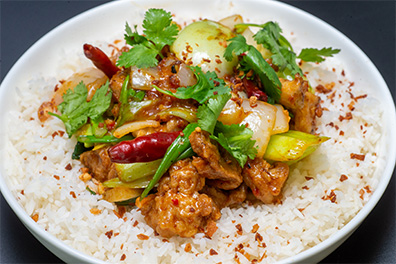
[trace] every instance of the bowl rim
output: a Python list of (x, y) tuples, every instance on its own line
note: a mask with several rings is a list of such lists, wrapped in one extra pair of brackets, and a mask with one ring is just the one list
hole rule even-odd
[[(390, 145), (392, 151), (388, 153), (388, 160), (379, 182), (375, 190), (368, 201), (356, 215), (343, 227), (334, 234), (320, 243), (294, 256), (283, 259), (276, 263), (290, 263), (301, 262), (322, 252), (331, 248), (348, 235), (352, 234), (359, 226), (378, 203), (386, 189), (391, 179), (396, 163), (396, 142), (394, 139)], [(105, 263), (105, 262), (77, 250), (43, 229), (30, 217), (18, 202), (8, 187), (4, 175), (0, 174), (0, 188), (1, 192), (8, 204), (21, 221), (36, 238), (58, 257), (63, 258), (62, 252), (73, 256), (83, 262), (94, 263)], [(359, 53), (359, 55), (367, 61), (366, 67), (369, 67), (375, 77), (379, 82), (378, 86), (383, 87), (386, 97), (389, 101), (388, 104), (392, 106), (392, 109), (387, 109), (390, 115), (390, 119), (395, 121), (389, 124), (389, 131), (396, 132), (396, 108), (388, 87), (385, 81), (376, 67), (363, 51), (352, 41), (345, 35), (335, 28), (319, 18), (307, 12), (295, 7), (282, 2), (271, 1), (249, 0), (255, 3), (266, 2), (278, 7), (284, 8), (292, 12), (296, 12), (300, 15), (305, 16), (331, 31), (345, 41), (346, 45), (350, 46)], [(120, 0), (102, 4), (70, 18), (47, 33), (32, 45), (17, 61), (9, 71), (1, 83), (0, 88), (0, 96), (2, 96), (7, 85), (12, 79), (15, 69), (19, 68), (28, 55), (58, 32), (77, 23), (86, 16), (95, 14), (98, 11), (111, 7), (121, 5), (125, 2)], [(53, 248), (48, 247), (47, 243), (55, 247)], [(334, 247), (329, 253), (335, 249)]]

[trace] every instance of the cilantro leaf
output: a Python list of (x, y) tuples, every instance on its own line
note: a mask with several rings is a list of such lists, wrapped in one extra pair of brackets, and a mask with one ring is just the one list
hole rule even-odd
[(218, 95), (214, 96), (208, 100), (206, 104), (203, 104), (198, 107), (197, 111), (198, 125), (201, 129), (213, 134), (216, 123), (219, 116), (222, 110), (227, 102), (231, 97), (231, 94), (221, 94), (223, 95)]
[(193, 99), (197, 101), (201, 104), (207, 101), (211, 97), (216, 94), (229, 94), (231, 90), (225, 83), (223, 79), (218, 78), (215, 72), (209, 72), (204, 73), (200, 67), (196, 66), (197, 67), (190, 67), (193, 71), (197, 79), (197, 83), (195, 85), (186, 87), (179, 87), (175, 94), (169, 91), (163, 90), (161, 88), (154, 86), (157, 90), (165, 94), (181, 99)]
[(281, 34), (282, 30), (277, 23), (271, 21), (266, 23), (262, 29), (257, 32), (254, 36), (255, 41), (259, 44), (261, 44), (266, 48), (271, 51), (272, 55), (272, 62), (280, 68), (280, 71), (284, 71), (286, 69), (290, 70), (290, 75), (294, 76), (297, 72), (302, 76), (304, 75), (296, 62), (296, 55), (293, 51), (289, 42)]
[(237, 35), (237, 36), (229, 40), (230, 42), (226, 49), (224, 54), (224, 58), (228, 61), (232, 59), (232, 54), (234, 54), (241, 57), (240, 65), (245, 69), (252, 69), (259, 77), (264, 86), (265, 92), (276, 102), (280, 100), (281, 89), (281, 83), (276, 73), (272, 67), (267, 63), (260, 53), (254, 46), (247, 44), (245, 37), (241, 35)]
[(244, 166), (248, 158), (254, 159), (257, 153), (257, 149), (254, 147), (255, 143), (255, 140), (252, 140), (253, 131), (245, 126), (236, 124), (229, 125), (225, 125), (220, 122), (217, 122), (214, 133), (214, 135), (209, 136), (215, 140), (237, 160), (241, 167)]
[(80, 82), (73, 90), (69, 89), (63, 96), (63, 102), (58, 105), (58, 109), (61, 113), (61, 115), (50, 113), (52, 115), (57, 117), (62, 120), (65, 125), (66, 131), (70, 137), (89, 120), (87, 119), (90, 118), (94, 120), (100, 118), (103, 113), (109, 108), (111, 100), (112, 95), (109, 89), (109, 82), (97, 89), (91, 101), (87, 102), (87, 98), (88, 92), (87, 88), (83, 82)]
[(126, 67), (135, 66), (139, 68), (146, 68), (156, 66), (158, 63), (157, 56), (163, 57), (162, 56), (161, 52), (165, 45), (170, 45), (174, 42), (179, 30), (176, 24), (172, 23), (172, 14), (162, 9), (156, 9), (152, 8), (147, 11), (142, 25), (144, 29), (143, 32), (145, 36), (141, 35), (137, 32), (137, 27), (135, 24), (133, 32), (130, 26), (126, 23), (125, 30), (126, 34), (124, 36), (127, 43), (133, 47), (130, 50), (122, 53), (117, 62), (116, 65)]
[(325, 60), (323, 57), (331, 57), (335, 54), (338, 54), (340, 51), (340, 49), (334, 49), (330, 47), (328, 48), (317, 49), (315, 48), (308, 48), (302, 49), (300, 53), (297, 57), (304, 61), (309, 62), (321, 62)]

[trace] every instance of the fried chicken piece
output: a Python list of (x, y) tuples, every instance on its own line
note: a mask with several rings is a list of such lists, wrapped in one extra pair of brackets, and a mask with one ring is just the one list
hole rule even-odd
[(252, 191), (253, 195), (264, 203), (272, 203), (277, 201), (281, 192), (283, 186), (289, 174), (289, 168), (287, 164), (280, 162), (276, 162), (272, 165), (271, 165), (261, 158), (256, 158), (253, 160), (248, 160), (242, 172), (243, 179), (246, 184)]

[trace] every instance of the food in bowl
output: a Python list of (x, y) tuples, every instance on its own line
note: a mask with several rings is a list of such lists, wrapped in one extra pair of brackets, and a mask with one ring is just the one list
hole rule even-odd
[[(58, 86), (52, 101), (40, 105), (39, 118), (46, 119), (48, 109), (66, 123), (66, 134), (62, 122), (51, 116), (41, 124), (32, 114), (30, 106), (21, 111), (26, 121), (25, 129), (37, 132), (34, 144), (17, 145), (16, 155), (22, 157), (34, 149), (34, 158), (45, 166), (37, 170), (34, 163), (29, 166), (42, 177), (26, 177), (16, 188), (21, 202), (39, 224), (48, 224), (48, 231), (95, 257), (112, 261), (140, 259), (171, 261), (179, 257), (215, 260), (229, 258), (243, 261), (266, 260), (270, 262), (295, 254), (320, 242), (352, 218), (367, 199), (376, 182), (369, 183), (373, 162), (378, 162), (374, 144), (379, 140), (378, 127), (373, 120), (381, 114), (374, 111), (367, 116), (361, 114), (367, 95), (359, 93), (359, 89), (345, 79), (345, 73), (341, 69), (337, 80), (336, 69), (328, 71), (315, 64), (302, 62), (301, 67), (312, 76), (311, 89), (316, 89), (317, 96), (310, 92), (305, 77), (287, 74), (288, 67), (260, 63), (281, 83), (282, 89), (268, 81), (269, 77), (252, 71), (252, 54), (269, 55), (269, 60), (274, 53), (247, 45), (241, 36), (237, 34), (225, 49), (246, 44), (228, 61), (243, 60), (244, 65), (235, 72), (217, 72), (229, 76), (218, 80), (215, 73), (204, 73), (201, 66), (186, 66), (195, 63), (172, 46), (170, 50), (180, 57), (154, 53), (155, 68), (143, 67), (120, 69), (112, 71), (91, 69), (83, 73), (79, 72)], [(95, 175), (106, 155), (120, 164), (134, 155), (125, 156), (122, 150), (135, 154), (138, 150), (124, 150), (145, 137), (147, 142), (165, 135), (160, 133), (166, 133), (166, 142), (173, 136), (177, 137), (172, 149), (187, 145), (167, 166), (163, 165), (169, 152), (165, 150), (163, 160), (143, 160), (149, 155), (138, 155), (139, 166), (111, 165), (107, 173)], [(182, 201), (172, 194), (184, 197), (191, 187), (195, 187), (192, 197), (199, 196), (196, 201), (209, 203), (209, 219), (192, 224), (193, 228), (181, 229), (172, 222), (157, 223), (163, 208), (155, 210), (156, 200), (169, 197), (165, 214), (171, 213)], [(275, 149), (289, 132), (289, 119), (294, 121), (293, 127), (306, 132), (293, 132), (299, 136), (311, 139), (310, 131), (330, 137), (312, 136), (315, 147), (327, 139), (314, 153), (292, 165), (275, 159), (285, 158)], [(135, 166), (146, 173), (155, 166), (170, 168), (169, 173), (161, 179), (156, 193), (145, 196), (135, 185), (131, 194), (131, 183), (143, 187), (156, 185), (155, 181), (147, 182), (149, 175), (131, 180)], [(271, 169), (278, 168), (277, 163), (281, 167), (280, 187), (267, 184), (261, 185), (254, 180), (264, 180), (254, 170), (262, 171), (271, 177)], [(288, 96), (281, 107), (267, 102), (282, 102), (282, 95), (287, 95), (285, 87), (304, 89), (304, 94), (297, 98), (302, 103), (299, 108), (290, 103), (295, 96)], [(210, 165), (217, 160), (221, 171), (227, 168), (235, 175), (226, 179), (210, 178), (214, 168)], [(210, 86), (205, 99), (188, 93), (198, 80)], [(70, 157), (77, 140), (78, 147), (95, 148), (81, 154), (76, 151), (88, 171)], [(221, 201), (229, 202), (232, 192), (237, 193), (235, 197), (252, 196), (247, 202), (237, 201), (233, 208), (220, 206)], [(196, 177), (196, 185), (177, 186), (184, 181), (172, 182), (173, 178), (188, 176), (187, 172)], [(116, 206), (106, 201), (122, 203), (141, 196), (137, 203), (141, 210)], [(79, 126), (76, 130), (70, 121), (75, 109), (84, 109), (84, 114), (77, 116)], [(52, 222), (50, 211), (59, 206), (64, 219)], [(287, 129), (274, 133), (276, 120), (286, 120)], [(313, 110), (300, 115), (307, 106), (302, 98), (313, 98)], [(129, 143), (122, 142), (110, 147), (106, 142), (130, 139), (130, 132), (136, 139)], [(142, 249), (149, 246), (155, 247), (158, 254), (149, 257)], [(236, 142), (239, 136), (248, 146), (245, 154), (240, 145), (226, 144)], [(194, 156), (171, 165), (182, 154), (191, 155), (189, 143)], [(337, 165), (336, 158), (345, 153), (345, 148), (349, 151), (347, 158)], [(85, 48), (88, 57), (98, 50), (88, 44)], [(85, 97), (77, 103), (66, 104), (75, 99), (77, 92)], [(227, 83), (234, 89), (233, 100), (228, 97)], [(131, 41), (139, 37), (126, 27)], [(227, 108), (221, 113), (215, 113), (217, 102), (223, 102), (217, 111)], [(296, 154), (291, 160), (301, 159), (305, 152)], [(274, 85), (275, 92), (260, 88)], [(261, 122), (264, 112), (267, 117), (271, 111), (273, 116)], [(187, 124), (199, 124), (193, 129), (186, 130)], [(323, 110), (320, 117), (318, 103), (319, 99)], [(205, 147), (210, 150), (210, 159), (205, 154)], [(262, 125), (272, 121), (271, 129)], [(110, 170), (117, 175), (109, 180)], [(209, 178), (213, 184), (202, 186)], [(115, 246), (107, 248), (102, 243), (110, 243)], [(104, 108), (98, 116), (96, 108)], [(13, 143), (21, 139), (15, 134)], [(116, 253), (109, 257), (109, 252), (116, 249)], [(67, 135), (77, 136), (68, 141)], [(86, 238), (88, 243), (78, 246)], [(121, 55), (117, 62), (122, 61), (125, 55)], [(277, 90), (283, 91), (277, 99)], [(112, 105), (111, 111), (103, 105)], [(152, 149), (145, 147), (144, 154)], [(256, 204), (257, 199), (266, 204)], [(202, 59), (205, 66), (209, 59)], [(279, 246), (286, 249), (279, 253)], [(156, 57), (165, 56), (159, 62)], [(256, 187), (264, 187), (264, 193)], [(92, 99), (87, 102), (90, 91)], [(246, 94), (246, 100), (239, 92)], [(213, 122), (208, 125), (208, 118)], [(291, 116), (284, 107), (290, 110)]]

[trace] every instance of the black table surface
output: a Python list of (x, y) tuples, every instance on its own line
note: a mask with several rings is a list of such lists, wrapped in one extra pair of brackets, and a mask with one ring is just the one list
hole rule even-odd
[[(395, 37), (396, 31), (395, 27), (396, 1), (391, 0), (387, 1), (282, 1), (304, 10), (324, 20), (342, 32), (358, 45), (369, 57), (380, 71), (388, 85), (395, 102)], [(15, 62), (31, 45), (53, 28), (70, 18), (84, 11), (109, 1), (80, 0), (68, 1), (14, 1), (0, 0), (1, 50), (0, 57), (1, 81)], [(395, 194), (395, 171), (392, 179), (383, 197), (368, 217), (351, 237), (335, 251), (320, 263), (396, 263)], [(0, 263), (61, 263), (61, 261), (32, 236), (15, 215), (1, 195), (1, 202), (0, 225)]]

